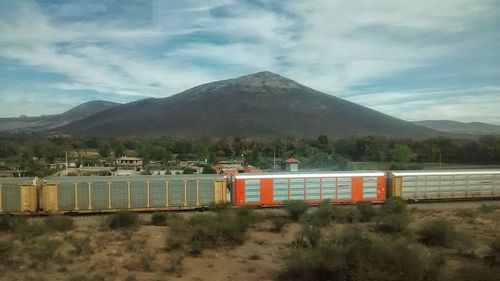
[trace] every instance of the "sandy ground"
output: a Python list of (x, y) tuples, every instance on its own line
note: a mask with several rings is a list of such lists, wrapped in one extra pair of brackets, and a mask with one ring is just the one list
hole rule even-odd
[[(167, 280), (190, 280), (194, 281), (209, 280), (274, 280), (285, 264), (284, 258), (288, 252), (290, 243), (301, 229), (300, 223), (289, 223), (280, 233), (270, 232), (271, 222), (265, 220), (254, 225), (247, 233), (247, 238), (243, 244), (237, 247), (212, 250), (205, 250), (197, 257), (186, 255), (181, 259), (176, 252), (169, 252), (165, 250), (166, 241), (170, 235), (168, 226), (141, 225), (136, 231), (113, 231), (101, 227), (105, 216), (74, 217), (76, 228), (66, 233), (58, 233), (46, 234), (33, 240), (21, 241), (9, 234), (0, 233), (0, 240), (11, 241), (15, 247), (16, 258), (19, 263), (14, 267), (0, 267), (0, 280)], [(500, 201), (468, 202), (417, 204), (409, 205), (413, 219), (409, 229), (415, 229), (427, 219), (441, 217), (449, 219), (456, 223), (457, 229), (467, 234), (472, 240), (471, 252), (479, 256), (488, 250), (487, 244), (500, 234)], [(33, 266), (29, 253), (34, 244), (40, 243), (41, 239), (61, 240), (63, 244), (52, 259), (46, 262), (38, 262), (36, 267)], [(89, 237), (92, 254), (73, 254), (73, 248), (69, 242), (73, 239), (84, 239)], [(499, 207), (491, 213), (479, 213), (478, 207), (485, 204)], [(456, 214), (462, 210), (471, 210), (479, 214), (473, 218)], [(452, 257), (448, 260), (450, 265), (458, 264), (463, 257)], [(374, 223), (358, 223), (362, 227), (369, 230), (374, 228)], [(272, 213), (282, 213), (282, 210), (258, 210), (260, 214)], [(335, 224), (325, 229), (325, 234), (343, 226)], [(143, 221), (149, 221), (150, 214), (140, 215)], [(176, 259), (181, 261), (173, 271), (171, 266)], [(191, 216), (191, 213), (182, 213), (181, 216)]]

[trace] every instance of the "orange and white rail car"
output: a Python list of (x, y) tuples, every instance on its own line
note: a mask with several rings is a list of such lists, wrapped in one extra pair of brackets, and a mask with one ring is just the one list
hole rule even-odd
[(365, 172), (331, 172), (309, 173), (281, 173), (259, 174), (242, 174), (234, 176), (234, 183), (232, 193), (234, 205), (265, 206), (274, 206), (283, 204), (283, 202), (291, 200), (301, 200), (309, 204), (317, 204), (325, 200), (329, 200), (334, 204), (344, 204), (360, 202), (371, 202), (376, 203), (384, 201), (386, 196), (386, 188), (385, 173), (381, 171), (369, 171)]

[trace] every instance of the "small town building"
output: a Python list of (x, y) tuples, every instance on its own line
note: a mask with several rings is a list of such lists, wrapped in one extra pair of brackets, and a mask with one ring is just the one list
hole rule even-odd
[(124, 171), (128, 171), (139, 172), (143, 170), (143, 161), (141, 158), (133, 157), (119, 157), (121, 158), (117, 158), (115, 162), (116, 166), (117, 172)]
[(299, 169), (299, 165), (300, 161), (292, 157), (289, 158), (283, 161), (285, 165), (285, 170), (291, 172), (297, 172)]

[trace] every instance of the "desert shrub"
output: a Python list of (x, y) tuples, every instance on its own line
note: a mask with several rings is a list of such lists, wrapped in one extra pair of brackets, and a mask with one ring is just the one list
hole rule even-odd
[(222, 202), (216, 203), (212, 202), (209, 206), (208, 209), (211, 211), (217, 212), (221, 212), (225, 210), (226, 210), (231, 207), (231, 203), (229, 202)]
[(124, 211), (120, 211), (116, 213), (108, 216), (106, 222), (107, 226), (111, 229), (126, 228), (131, 228), (138, 225), (139, 221), (139, 217), (137, 213), (133, 212)]
[(368, 222), (372, 220), (377, 214), (376, 210), (372, 204), (371, 203), (367, 203), (361, 202), (356, 204), (356, 207), (359, 212), (360, 217), (360, 221), (364, 222)]
[(463, 218), (473, 219), (477, 217), (477, 213), (473, 210), (469, 209), (460, 209), (455, 212), (456, 216)]
[(312, 248), (316, 248), (319, 245), (321, 237), (321, 230), (320, 228), (316, 226), (307, 225), (305, 226), (304, 227), (304, 235), (307, 240)]
[(450, 280), (457, 281), (497, 281), (499, 280), (498, 276), (500, 276), (500, 270), (486, 267), (486, 266), (478, 264), (468, 264), (458, 268), (453, 274)]
[(37, 263), (38, 262), (47, 262), (51, 260), (55, 256), (56, 252), (63, 243), (62, 242), (62, 241), (51, 239), (44, 239), (40, 241), (39, 241), (35, 244), (32, 247), (29, 251), (29, 254), (32, 260), (36, 265)]
[(182, 270), (182, 262), (184, 258), (184, 256), (182, 253), (178, 252), (173, 252), (169, 254), (169, 265), (166, 270), (167, 272), (179, 274)]
[(349, 223), (356, 222), (361, 220), (361, 215), (358, 209), (354, 208), (350, 206), (334, 206), (330, 204), (323, 204), (323, 202), (320, 206), (307, 214), (305, 217), (305, 219), (309, 224), (317, 226), (325, 226), (334, 221), (340, 223)]
[(291, 200), (293, 201), (288, 201), (284, 202), (284, 207), (285, 211), (289, 214), (290, 218), (295, 221), (298, 221), (301, 216), (308, 210), (309, 206), (302, 201), (296, 200)]
[(18, 226), (25, 224), (27, 221), (26, 217), (20, 216), (19, 216), (0, 215), (0, 232), (6, 232), (15, 230)]
[(489, 245), (489, 249), (490, 248), (485, 258), (487, 258), (486, 259), (490, 265), (495, 265), (500, 264), (500, 237), (496, 237)]
[(409, 222), (409, 218), (408, 214), (404, 213), (394, 213), (392, 214), (388, 214), (383, 216), (378, 219), (378, 224), (377, 226), (380, 231), (388, 233), (395, 233), (402, 232), (408, 226)]
[(393, 233), (402, 232), (406, 228), (410, 221), (410, 217), (407, 208), (407, 203), (402, 199), (398, 197), (393, 197), (386, 200), (386, 202), (382, 205), (380, 213), (378, 217), (377, 224), (378, 229), (383, 232)]
[(167, 215), (168, 214), (159, 212), (157, 213), (153, 213), (151, 217), (151, 224), (157, 226), (165, 226), (167, 223)]
[(72, 252), (75, 256), (84, 256), (92, 254), (94, 252), (92, 247), (91, 244), (91, 240), (89, 237), (79, 238), (78, 238), (71, 236), (67, 238), (67, 239), (74, 249)]
[(478, 206), (478, 211), (482, 213), (491, 213), (495, 211), (498, 207), (493, 205), (480, 204), (482, 205), (479, 208)]
[(13, 253), (14, 248), (12, 242), (6, 241), (0, 241), (0, 265), (9, 263), (10, 261), (12, 251)]
[(400, 197), (392, 197), (387, 199), (383, 205), (381, 206), (381, 210), (383, 214), (404, 213), (406, 213), (407, 209), (407, 204), (405, 200)]
[(272, 233), (273, 232), (281, 232), (284, 227), (289, 223), (289, 220), (287, 218), (279, 216), (275, 216), (271, 218), (272, 227), (271, 228)]
[(175, 224), (173, 222), (170, 231), (170, 237), (167, 241), (167, 250), (183, 249), (185, 246), (189, 246), (191, 254), (196, 255), (206, 248), (214, 248), (239, 245), (243, 243), (245, 239), (245, 235), (248, 228), (251, 224), (254, 218), (252, 210), (242, 209), (231, 209), (226, 211), (214, 214), (199, 214), (193, 215), (189, 220), (177, 220)]
[(15, 230), (17, 236), (23, 241), (34, 238), (40, 236), (44, 234), (48, 231), (48, 228), (44, 223), (31, 221), (26, 221), (26, 222), (17, 226)]
[(455, 226), (452, 222), (442, 219), (435, 219), (427, 221), (423, 224), (419, 230), (417, 230), (418, 241), (426, 245), (430, 246), (434, 246), (451, 247), (456, 244), (458, 236)]
[(65, 232), (70, 230), (74, 228), (74, 223), (72, 218), (63, 216), (55, 215), (57, 216), (49, 216), (44, 219), (44, 224), (50, 229), (60, 232)]
[(436, 265), (435, 260), (427, 256), (418, 246), (401, 240), (395, 241), (370, 238), (357, 229), (348, 229), (333, 240), (318, 244), (316, 248), (300, 248), (292, 249), (286, 260), (286, 268), (278, 275), (278, 280), (326, 280), (355, 281), (368, 280), (375, 281), (398, 280), (412, 280), (416, 281), (431, 280), (436, 280), (439, 264)]

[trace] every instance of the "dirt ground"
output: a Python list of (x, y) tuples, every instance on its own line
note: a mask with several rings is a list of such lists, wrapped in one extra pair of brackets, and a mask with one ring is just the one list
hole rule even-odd
[[(140, 216), (143, 224), (134, 230), (110, 230), (102, 227), (105, 216), (74, 217), (75, 229), (62, 233), (57, 232), (23, 240), (10, 233), (0, 233), (0, 241), (10, 241), (14, 247), (14, 266), (0, 266), (0, 280), (160, 280), (239, 280), (275, 280), (277, 275), (285, 266), (284, 258), (290, 249), (290, 243), (301, 229), (300, 223), (289, 223), (279, 233), (270, 231), (272, 225), (269, 220), (264, 219), (253, 225), (247, 233), (247, 238), (242, 245), (230, 248), (204, 250), (196, 257), (166, 250), (166, 241), (169, 237), (169, 226), (149, 226), (150, 214), (145, 214)], [(467, 234), (473, 243), (469, 250), (471, 255), (480, 256), (489, 250), (487, 245), (496, 237), (500, 235), (500, 200), (486, 202), (468, 202), (413, 204), (408, 206), (412, 214), (412, 222), (409, 227), (410, 231), (416, 229), (427, 219), (441, 217), (451, 220), (456, 223), (457, 230)], [(56, 240), (62, 243), (55, 255), (43, 262), (44, 256), (30, 254), (31, 249), (47, 240)], [(446, 262), (451, 268), (467, 257), (451, 254)], [(262, 216), (284, 213), (283, 210), (257, 210)], [(347, 226), (338, 224), (333, 224), (325, 228), (325, 234)], [(479, 207), (483, 204), (497, 207), (492, 212), (481, 212)], [(375, 223), (356, 223), (361, 227), (370, 231), (375, 228)], [(75, 252), (75, 243), (88, 239), (81, 251)], [(191, 216), (193, 213), (181, 213), (180, 216)], [(42, 221), (42, 218), (34, 218), (29, 221)]]

